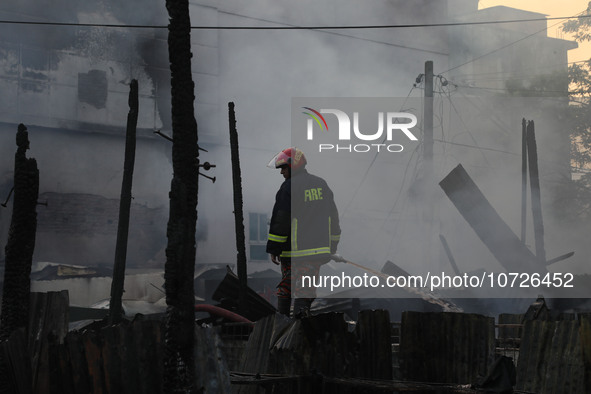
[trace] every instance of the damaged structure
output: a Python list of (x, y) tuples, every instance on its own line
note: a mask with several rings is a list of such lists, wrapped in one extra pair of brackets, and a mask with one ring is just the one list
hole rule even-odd
[[(256, 29), (237, 36), (223, 26), (298, 25), (293, 13), (263, 7), (259, 16), (235, 0), (221, 6), (208, 1), (166, 1), (170, 19), (152, 2), (139, 14), (130, 5), (105, 0), (91, 5), (59, 0), (77, 26), (74, 32), (49, 36), (22, 24), (0, 44), (0, 87), (6, 88), (0, 115), (0, 140), (7, 140), (11, 124), (20, 118), (36, 131), (35, 155), (48, 174), (37, 183), (20, 178), (19, 162), (24, 162), (24, 124), (18, 127), (15, 171), (0, 172), (0, 193), (6, 190), (14, 174), (13, 225), (36, 216), (23, 231), (10, 230), (10, 235), (25, 235), (18, 243), (18, 270), (13, 269), (14, 249), (6, 248), (0, 343), (0, 390), (21, 393), (139, 392), (273, 393), (448, 392), (547, 392), (584, 393), (591, 390), (591, 318), (565, 302), (562, 309), (523, 297), (509, 308), (510, 298), (490, 306), (448, 287), (437, 293), (405, 286), (364, 294), (348, 290), (316, 300), (310, 317), (291, 319), (276, 313), (272, 300), (274, 274), (260, 274), (269, 262), (264, 249), (270, 196), (260, 196), (275, 183), (260, 176), (267, 158), (288, 136), (285, 109), (284, 96), (271, 94), (261, 101), (250, 83), (264, 76), (258, 90), (288, 90), (288, 95), (343, 94), (339, 83), (330, 82), (324, 73), (339, 68), (339, 81), (349, 80), (360, 95), (405, 95), (406, 82), (425, 84), (417, 73), (425, 58), (434, 58), (447, 71), (437, 75), (442, 94), (452, 80), (459, 89), (467, 71), (482, 71), (504, 62), (482, 61), (473, 38), (495, 31), (509, 40), (521, 38), (532, 27), (459, 31), (436, 25), (438, 15), (452, 21), (523, 15), (520, 11), (502, 7), (480, 12), (476, 0), (419, 1), (380, 1), (371, 12), (347, 5), (377, 23), (386, 14), (398, 21), (419, 20), (434, 24), (427, 33), (390, 35), (370, 31), (345, 34), (307, 30), (295, 38), (289, 52), (276, 34), (263, 35)], [(532, 252), (497, 212), (460, 163), (439, 146), (441, 166), (430, 174), (413, 173), (406, 209), (398, 206), (391, 193), (381, 193), (367, 205), (359, 203), (350, 181), (335, 184), (336, 195), (343, 208), (343, 253), (361, 264), (342, 259), (343, 266), (326, 265), (325, 270), (360, 270), (388, 277), (409, 275), (425, 267), (448, 267), (437, 250), (418, 250), (412, 223), (437, 216), (435, 212), (409, 219), (424, 202), (428, 192), (423, 179), (442, 179), (440, 186), (460, 213), (441, 207), (441, 230), (453, 240), (445, 246), (449, 258), (467, 229), (453, 226), (464, 218), (492, 255), (481, 253), (482, 261), (466, 257), (475, 251), (468, 237), (453, 271), (488, 268), (491, 260), (507, 271), (548, 272), (544, 248)], [(122, 168), (124, 101), (130, 84), (139, 102), (137, 159), (133, 197), (126, 194), (130, 217), (129, 253), (122, 268), (110, 270), (117, 224), (118, 186)], [(317, 80), (303, 85), (305, 75), (319, 66), (304, 62), (302, 69), (290, 68), (301, 57), (330, 48), (337, 59), (345, 46), (359, 57), (349, 65), (333, 59)], [(461, 155), (470, 131), (457, 129), (469, 111), (450, 102), (446, 104), (458, 114), (448, 141), (442, 120), (441, 141), (474, 168), (474, 155)], [(239, 97), (243, 159), (238, 165), (234, 104), (230, 103), (231, 145), (221, 136), (222, 102), (230, 95)], [(537, 39), (541, 53), (559, 71), (565, 71), (565, 55), (574, 43), (545, 37)], [(41, 29), (54, 27), (30, 0), (0, 7), (0, 14), (42, 18)], [(126, 271), (124, 291), (117, 300), (104, 294), (117, 271)], [(392, 175), (398, 182), (374, 181), (367, 190), (382, 186), (390, 192), (406, 184), (406, 171)], [(374, 161), (365, 171), (366, 157), (352, 163), (352, 179), (362, 185)], [(277, 77), (261, 64), (277, 61), (279, 52), (287, 58), (278, 74), (295, 74)], [(511, 146), (516, 137), (509, 133), (500, 138), (486, 134), (484, 142)], [(550, 110), (544, 117), (550, 141), (558, 139)], [(243, 168), (245, 196), (229, 189), (241, 187), (239, 170), (230, 186), (230, 171)], [(396, 257), (378, 272), (375, 267), (383, 251)], [(512, 105), (502, 97), (494, 97), (497, 115)], [(565, 147), (560, 145), (556, 172), (564, 173)], [(406, 57), (393, 77), (384, 64)], [(114, 32), (102, 18), (122, 23), (125, 32)], [(200, 175), (213, 167), (216, 172), (202, 188)], [(394, 159), (381, 168), (380, 177), (400, 163)], [(27, 161), (32, 179), (38, 181), (35, 161)], [(248, 232), (241, 226), (243, 201), (246, 206)], [(353, 21), (348, 14), (335, 14), (340, 24)], [(479, 186), (492, 175), (478, 169)], [(484, 133), (498, 120), (477, 123)], [(120, 301), (116, 319), (105, 311)], [(371, 56), (380, 59), (366, 68), (361, 59)], [(131, 301), (145, 301), (147, 309), (132, 308)], [(21, 186), (29, 182), (28, 198), (23, 197)], [(260, 112), (282, 114), (272, 121)], [(230, 269), (237, 257), (238, 277)], [(197, 221), (197, 198), (203, 206)], [(542, 100), (538, 113), (550, 107)], [(517, 108), (506, 117), (513, 123)], [(168, 38), (161, 32), (168, 21)], [(371, 75), (363, 82), (352, 77)], [(141, 271), (135, 276), (125, 265)], [(39, 270), (29, 272), (34, 260)], [(475, 143), (487, 163), (487, 154)], [(233, 209), (229, 198), (237, 195)], [(25, 200), (29, 211), (20, 211)]]

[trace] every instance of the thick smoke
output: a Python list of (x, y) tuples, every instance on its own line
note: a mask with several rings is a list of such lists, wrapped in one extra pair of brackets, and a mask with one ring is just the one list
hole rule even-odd
[[(546, 73), (564, 70), (566, 60), (552, 54), (566, 51), (563, 46), (549, 47), (543, 33), (524, 38), (538, 27), (525, 26), (520, 34), (518, 25), (502, 26), (417, 27), (401, 29), (230, 30), (196, 29), (192, 32), (197, 121), (201, 146), (208, 150), (200, 158), (215, 164), (215, 185), (202, 177), (198, 210), (202, 237), (198, 249), (198, 263), (235, 263), (233, 214), (226, 104), (232, 100), (236, 105), (246, 212), (270, 214), (275, 193), (283, 178), (265, 165), (276, 152), (292, 144), (292, 99), (299, 97), (397, 97), (400, 109), (418, 115), (417, 134), (423, 130), (424, 61), (434, 61), (435, 77), (434, 127), (435, 151), (433, 178), (437, 182), (461, 162), (505, 221), (519, 234), (521, 118), (536, 120), (548, 258), (573, 250), (581, 257), (585, 246), (572, 243), (567, 223), (559, 225), (552, 209), (560, 179), (568, 174), (568, 145), (557, 121), (553, 120), (554, 101), (516, 98), (509, 100), (495, 98), (506, 86), (503, 79), (535, 64), (534, 53), (542, 54)], [(40, 124), (47, 128), (86, 128), (91, 131), (99, 124), (124, 126), (127, 84), (132, 78), (140, 79), (143, 138), (139, 144), (134, 187), (135, 201), (152, 208), (166, 207), (171, 171), (168, 142), (150, 133), (154, 128), (170, 134), (170, 97), (166, 29), (72, 28), (42, 26), (36, 28), (35, 47), (57, 49), (56, 57), (47, 55), (45, 81), (35, 81), (45, 95), (33, 103), (44, 103), (43, 117), (58, 120)], [(452, 272), (437, 237), (445, 235), (462, 271), (502, 269), (437, 186), (431, 187), (435, 202), (432, 207), (423, 180), (429, 173), (420, 142), (398, 155), (335, 156), (333, 160), (325, 160), (314, 150), (307, 151), (310, 171), (326, 178), (333, 189), (342, 215), (343, 235), (340, 252), (348, 258), (378, 270), (389, 259), (413, 274), (430, 270)], [(476, 1), (376, 1), (369, 6), (355, 1), (297, 2), (261, 0), (253, 1), (191, 2), (193, 26), (323, 26), (425, 24), (476, 19)], [(120, 136), (95, 135), (91, 146), (84, 143), (85, 136), (64, 132), (45, 135), (35, 130), (36, 117), (21, 107), (18, 114), (31, 122), (32, 154), (39, 159), (43, 190), (52, 192), (97, 194), (118, 199), (123, 153)], [(56, 16), (72, 22), (150, 24), (167, 24), (164, 2), (86, 3)], [(107, 106), (118, 110), (102, 110), (59, 98), (64, 86), (76, 86), (78, 74), (96, 69), (105, 72), (109, 84)], [(3, 128), (0, 185), (9, 185), (11, 135), (9, 127)], [(3, 64), (5, 81), (18, 65), (16, 52), (5, 49)], [(4, 89), (3, 102), (19, 102), (20, 89)], [(582, 259), (561, 264), (564, 269), (581, 269)], [(249, 270), (267, 269), (271, 263), (251, 263)], [(487, 74), (500, 79), (481, 85)], [(533, 249), (531, 224), (527, 243)], [(13, 114), (6, 122), (18, 122)], [(19, 13), (35, 14), (33, 8)]]

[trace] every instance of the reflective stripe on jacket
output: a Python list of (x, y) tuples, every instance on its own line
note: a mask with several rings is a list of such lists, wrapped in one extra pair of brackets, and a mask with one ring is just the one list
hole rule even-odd
[[(331, 253), (335, 253), (340, 237), (339, 218), (332, 191), (324, 180), (317, 176), (310, 174), (305, 170), (301, 170), (283, 183), (277, 194), (271, 222), (267, 248), (267, 252), (286, 258), (299, 258), (303, 259), (318, 258), (328, 259)], [(285, 214), (289, 200), (289, 215)]]

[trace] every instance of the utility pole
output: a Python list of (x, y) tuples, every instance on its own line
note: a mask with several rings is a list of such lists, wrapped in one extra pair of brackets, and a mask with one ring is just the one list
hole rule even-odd
[(438, 243), (435, 237), (436, 231), (435, 226), (434, 201), (435, 181), (433, 159), (433, 81), (434, 77), (433, 70), (433, 61), (425, 61), (424, 84), (424, 102), (423, 125), (423, 158), (424, 162), (423, 187), (425, 197), (423, 201), (425, 205), (424, 210), (424, 232), (426, 244), (424, 250), (424, 260), (431, 268), (437, 260)]
[(425, 61), (424, 86), (424, 132), (423, 130), (424, 140), (423, 155), (425, 162), (425, 173), (427, 180), (432, 179), (433, 175), (433, 81), (434, 77), (433, 70), (433, 61)]

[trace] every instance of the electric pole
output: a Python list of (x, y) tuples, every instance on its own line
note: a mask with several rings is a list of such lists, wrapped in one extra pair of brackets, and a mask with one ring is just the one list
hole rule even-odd
[(433, 179), (433, 81), (434, 77), (433, 72), (433, 61), (425, 61), (424, 86), (424, 140), (423, 155), (425, 162), (425, 175), (427, 180)]
[(423, 156), (424, 164), (423, 184), (425, 196), (424, 200), (425, 206), (424, 210), (425, 220), (425, 238), (427, 244), (425, 248), (425, 261), (431, 268), (438, 259), (436, 233), (434, 207), (435, 198), (434, 194), (435, 188), (435, 182), (433, 155), (433, 86), (434, 75), (433, 72), (433, 61), (425, 61), (424, 84), (423, 143)]

